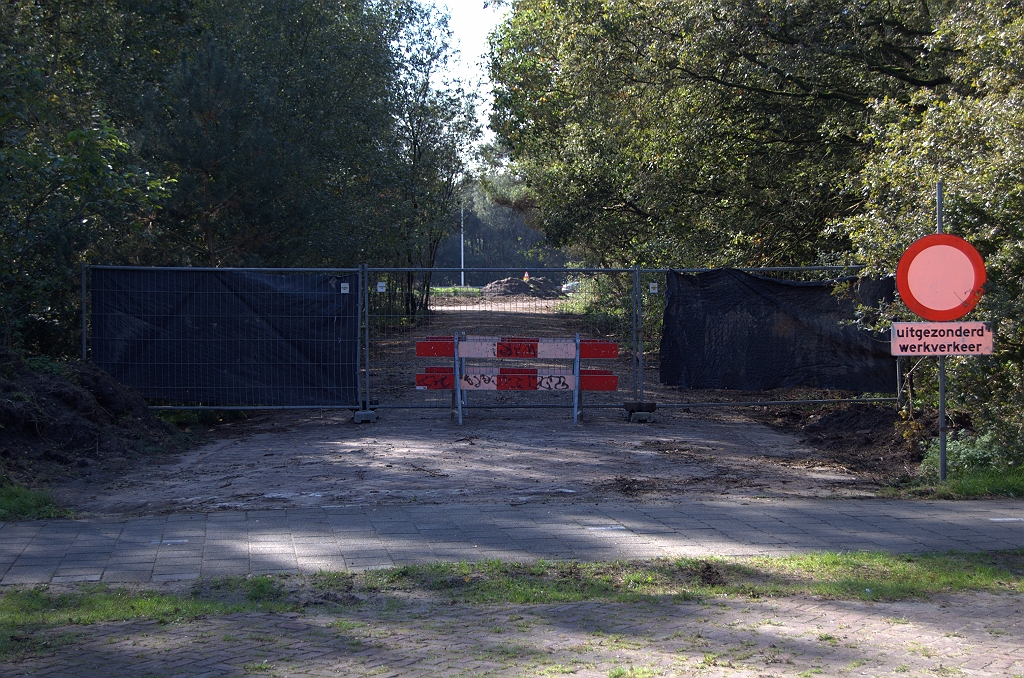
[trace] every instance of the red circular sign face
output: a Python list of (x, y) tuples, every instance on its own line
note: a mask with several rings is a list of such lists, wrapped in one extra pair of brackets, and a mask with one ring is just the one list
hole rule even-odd
[(933, 234), (922, 238), (913, 243), (902, 256), (897, 269), (897, 288), (902, 299), (909, 309), (923, 318), (933, 321), (949, 321), (962, 317), (976, 306), (982, 294), (986, 277), (983, 258), (971, 244), (959, 237), (947, 234)]

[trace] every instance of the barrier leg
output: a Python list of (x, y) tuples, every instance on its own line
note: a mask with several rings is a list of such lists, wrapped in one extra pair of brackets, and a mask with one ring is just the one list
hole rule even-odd
[(580, 411), (579, 409), (581, 380), (580, 377), (580, 338), (578, 333), (574, 335), (575, 345), (575, 354), (573, 366), (573, 374), (575, 383), (575, 387), (573, 391), (573, 416), (574, 424), (578, 424)]
[(463, 425), (463, 395), (461, 387), (461, 362), (459, 356), (459, 336), (457, 332), (454, 336), (454, 391), (456, 403), (458, 423), (460, 426)]

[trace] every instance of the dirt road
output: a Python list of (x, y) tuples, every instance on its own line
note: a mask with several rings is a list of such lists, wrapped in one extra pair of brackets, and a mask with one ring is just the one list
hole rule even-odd
[(461, 427), (452, 422), (446, 410), (383, 410), (377, 424), (354, 425), (348, 413), (261, 414), (248, 421), (219, 427), (214, 440), (194, 450), (114, 471), (98, 471), (55, 487), (56, 499), (80, 513), (101, 515), (418, 502), (534, 502), (556, 497), (568, 501), (708, 495), (753, 496), (871, 496), (876, 486), (870, 479), (828, 461), (792, 436), (736, 415), (699, 416), (679, 411), (659, 413), (654, 424), (629, 424), (617, 410), (590, 410), (579, 426), (573, 426), (568, 410), (472, 410)]

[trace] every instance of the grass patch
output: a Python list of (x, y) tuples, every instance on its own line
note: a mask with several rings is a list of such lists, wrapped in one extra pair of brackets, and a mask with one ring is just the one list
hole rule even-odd
[(1016, 469), (1012, 471), (998, 471), (992, 470), (971, 472), (951, 477), (947, 476), (947, 481), (938, 488), (936, 494), (947, 493), (952, 498), (1003, 497), (1024, 498), (1024, 469)]
[(903, 498), (951, 499), (951, 500), (1001, 497), (1024, 498), (1024, 468), (1000, 470), (989, 469), (983, 470), (950, 472), (945, 482), (939, 481), (935, 476), (925, 476), (884, 489), (879, 496)]
[(961, 591), (1024, 592), (1024, 549), (1011, 552), (993, 553), (963, 553), (904, 555), (865, 552), (849, 553), (820, 553), (776, 559), (752, 559), (746, 562), (763, 573), (782, 578), (811, 594), (832, 598), (874, 600), (898, 600)]
[(259, 662), (252, 662), (244, 664), (243, 667), (244, 671), (248, 674), (268, 674), (274, 672), (275, 667), (264, 660)]
[(519, 604), (569, 602), (600, 599), (621, 602), (639, 601), (668, 596), (680, 600), (695, 600), (718, 595), (740, 595), (754, 598), (803, 594), (843, 599), (897, 600), (957, 591), (1024, 592), (1024, 551), (981, 554), (930, 554), (905, 556), (876, 553), (819, 553), (781, 558), (770, 557), (726, 560), (664, 559), (640, 562), (585, 563), (567, 562), (509, 563), (498, 561), (397, 567), (367, 572), (355, 579), (355, 588), (375, 592), (406, 590), (427, 590), (468, 603), (515, 603)]
[(56, 518), (70, 515), (70, 512), (58, 506), (45, 491), (28, 489), (16, 484), (0, 485), (0, 520), (23, 520)]
[[(309, 604), (351, 605), (369, 603), (379, 618), (404, 615), (407, 603), (398, 592), (414, 591), (434, 594), (439, 600), (476, 604), (541, 604), (586, 601), (642, 602), (660, 599), (700, 601), (720, 596), (768, 597), (812, 595), (836, 599), (897, 600), (960, 591), (1024, 592), (1024, 549), (1004, 552), (897, 555), (873, 553), (819, 553), (781, 558), (693, 559), (688, 558), (606, 563), (546, 562), (526, 564), (497, 561), (410, 566), (368, 571), (356, 574), (323, 572), (311, 575), (232, 577), (200, 581), (189, 593), (173, 594), (95, 584), (74, 585), (57, 591), (45, 586), (0, 592), (0, 660), (41, 652), (67, 642), (54, 631), (60, 627), (134, 619), (155, 619), (163, 623), (184, 622), (203, 616), (259, 611), (268, 612), (296, 611)], [(507, 643), (495, 646), (493, 653), (505, 660), (520, 655), (523, 645)], [(338, 632), (355, 631), (366, 622), (339, 620), (332, 625)], [(528, 630), (530, 622), (517, 614), (508, 617), (519, 630)], [(602, 644), (633, 648), (616, 636), (601, 637)], [(816, 639), (834, 645), (836, 637), (822, 632)], [(697, 635), (690, 641), (697, 645), (706, 645)], [(992, 627), (993, 636), (1003, 629)]]
[(81, 586), (72, 592), (57, 593), (46, 586), (10, 591), (0, 595), (0, 660), (46, 651), (48, 646), (60, 642), (44, 632), (52, 628), (141, 618), (156, 619), (163, 623), (186, 621), (210, 614), (226, 614), (243, 610), (247, 607), (183, 596), (145, 591), (136, 591), (93, 584)]
[(631, 666), (627, 668), (623, 667), (615, 667), (608, 672), (608, 678), (653, 678), (662, 675), (660, 670), (654, 668), (644, 667), (635, 667)]
[(431, 295), (434, 297), (479, 297), (482, 295), (481, 288), (468, 286), (464, 287), (456, 286), (431, 286)]
[(49, 635), (47, 630), (61, 627), (137, 619), (155, 619), (164, 624), (186, 622), (203, 616), (255, 611), (277, 612), (295, 609), (295, 604), (285, 599), (286, 595), (277, 582), (268, 577), (231, 577), (212, 581), (205, 586), (201, 585), (188, 594), (173, 594), (108, 586), (104, 584), (83, 584), (66, 591), (55, 591), (47, 586), (10, 590), (0, 594), (0, 660), (37, 653), (58, 642), (60, 637)]

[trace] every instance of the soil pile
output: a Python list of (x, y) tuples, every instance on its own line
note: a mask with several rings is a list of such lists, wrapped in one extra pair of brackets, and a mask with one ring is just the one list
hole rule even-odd
[(0, 348), (0, 473), (13, 480), (31, 487), (57, 478), (90, 475), (97, 466), (109, 466), (141, 452), (159, 447), (170, 441), (175, 429), (153, 417), (139, 394), (115, 381), (109, 374), (88, 363), (59, 363), (43, 360), (33, 369), (13, 351)]
[(861, 403), (838, 403), (809, 408), (798, 406), (773, 407), (751, 412), (752, 418), (776, 428), (797, 434), (799, 441), (818, 450), (823, 459), (843, 465), (852, 471), (869, 474), (880, 480), (892, 480), (915, 475), (923, 456), (919, 441), (937, 434), (937, 419), (933, 413), (917, 412), (914, 419), (908, 419), (892, 405)]
[(555, 298), (561, 296), (561, 286), (546, 277), (531, 277), (528, 282), (520, 278), (510, 277), (492, 282), (484, 286), (481, 291), (483, 296), (529, 296), (541, 298)]

